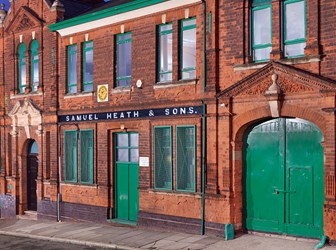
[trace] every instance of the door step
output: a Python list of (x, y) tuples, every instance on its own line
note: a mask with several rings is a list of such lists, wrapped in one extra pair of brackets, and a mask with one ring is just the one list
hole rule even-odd
[(37, 220), (37, 211), (24, 211), (24, 214), (22, 215), (17, 215), (17, 218), (20, 219), (33, 220)]
[(319, 241), (319, 239), (313, 238), (303, 237), (291, 235), (283, 234), (272, 233), (256, 231), (250, 231), (250, 229), (247, 233), (249, 234), (258, 236), (263, 237), (268, 237), (282, 239), (297, 241), (307, 242), (318, 243)]

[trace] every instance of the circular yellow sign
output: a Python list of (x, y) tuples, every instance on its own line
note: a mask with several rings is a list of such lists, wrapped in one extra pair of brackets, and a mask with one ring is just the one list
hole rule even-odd
[(101, 85), (98, 91), (98, 97), (100, 101), (104, 101), (107, 97), (108, 91), (106, 87), (106, 86), (103, 85), (102, 87)]

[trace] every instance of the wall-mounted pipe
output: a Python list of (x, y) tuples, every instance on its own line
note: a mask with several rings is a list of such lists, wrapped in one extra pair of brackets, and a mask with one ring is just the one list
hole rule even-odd
[(201, 176), (202, 188), (201, 186), (202, 194), (202, 199), (201, 205), (202, 209), (201, 222), (201, 235), (205, 235), (205, 189), (206, 167), (206, 116), (207, 112), (206, 109), (206, 105), (204, 102), (204, 96), (206, 91), (207, 81), (207, 64), (206, 43), (207, 38), (206, 35), (206, 17), (207, 19), (206, 10), (206, 0), (202, 0), (203, 8), (203, 97), (202, 95), (203, 101), (202, 99), (203, 106), (202, 127), (202, 167)]

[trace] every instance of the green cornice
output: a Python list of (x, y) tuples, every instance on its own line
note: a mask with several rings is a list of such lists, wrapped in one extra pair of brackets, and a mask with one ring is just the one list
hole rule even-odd
[(134, 1), (124, 4), (116, 6), (110, 8), (95, 12), (80, 16), (76, 17), (60, 22), (53, 24), (52, 24), (48, 26), (51, 31), (55, 31), (73, 26), (97, 20), (108, 17), (127, 12), (135, 10), (153, 5), (167, 1), (168, 0), (134, 0)]

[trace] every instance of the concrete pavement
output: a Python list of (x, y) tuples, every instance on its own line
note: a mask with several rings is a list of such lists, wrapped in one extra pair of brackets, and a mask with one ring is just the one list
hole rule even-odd
[[(95, 247), (101, 247), (113, 249), (123, 249), (127, 250), (140, 249), (148, 249), (152, 250), (159, 249), (183, 249), (228, 250), (302, 250), (313, 249), (318, 242), (317, 240), (297, 239), (293, 237), (282, 237), (259, 235), (252, 235), (250, 234), (241, 236), (233, 240), (227, 241), (220, 237), (203, 236), (176, 232), (171, 232), (156, 230), (139, 229), (135, 227), (104, 224), (94, 224), (79, 222), (66, 222), (23, 220), (6, 220), (0, 219), (0, 234), (18, 236), (28, 237), (36, 239), (70, 243)], [(336, 249), (336, 247), (327, 246), (323, 249), (329, 250)]]

